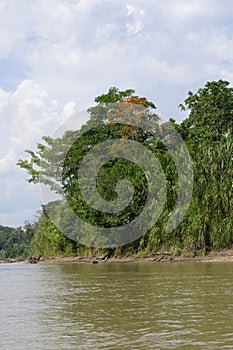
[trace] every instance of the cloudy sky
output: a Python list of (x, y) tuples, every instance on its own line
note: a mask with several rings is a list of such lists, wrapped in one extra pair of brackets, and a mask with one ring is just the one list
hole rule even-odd
[(26, 183), (26, 172), (16, 166), (17, 159), (25, 156), (24, 149), (34, 149), (43, 135), (52, 135), (62, 122), (74, 113), (80, 111), (93, 104), (94, 97), (106, 91), (113, 85), (121, 89), (134, 88), (137, 94), (148, 98), (156, 103), (158, 112), (165, 118), (173, 117), (179, 121), (186, 116), (179, 112), (177, 106), (182, 103), (189, 90), (195, 91), (209, 80), (225, 79), (233, 83), (233, 0), (146, 0), (34, 0), (0, 0), (0, 194), (0, 224), (14, 226), (23, 225), (26, 220), (32, 221), (36, 210), (40, 208), (41, 200), (39, 186)]

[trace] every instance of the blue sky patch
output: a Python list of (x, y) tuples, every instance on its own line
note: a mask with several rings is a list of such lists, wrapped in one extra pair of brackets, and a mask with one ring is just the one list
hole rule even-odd
[(29, 70), (23, 62), (19, 59), (15, 57), (11, 56), (7, 57), (9, 58), (0, 61), (0, 88), (1, 88), (7, 91), (11, 91), (15, 90), (18, 85), (24, 80), (29, 78)]

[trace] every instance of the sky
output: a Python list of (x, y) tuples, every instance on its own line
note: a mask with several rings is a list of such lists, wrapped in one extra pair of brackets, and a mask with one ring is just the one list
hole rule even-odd
[(188, 115), (179, 111), (178, 105), (184, 101), (189, 90), (194, 92), (208, 81), (223, 79), (233, 83), (233, 0), (146, 0), (76, 0), (0, 0), (0, 174), (0, 225), (19, 226), (28, 221), (32, 222), (41, 205), (40, 185), (26, 183), (27, 174), (16, 165), (18, 159), (26, 157), (25, 149), (36, 150), (36, 145), (44, 135), (53, 135), (58, 127), (70, 117), (92, 105), (95, 97), (107, 91), (110, 87), (115, 86), (121, 89), (134, 88), (138, 96), (145, 96), (156, 104), (158, 114), (166, 119), (172, 117), (179, 122)]

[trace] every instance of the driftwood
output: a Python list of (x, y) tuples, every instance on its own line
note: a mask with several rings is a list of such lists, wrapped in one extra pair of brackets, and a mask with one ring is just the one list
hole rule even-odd
[(170, 256), (165, 256), (163, 255), (158, 258), (153, 258), (152, 261), (159, 262), (163, 260), (170, 261), (174, 260), (174, 258)]
[(41, 255), (37, 256), (39, 257), (34, 256), (30, 256), (28, 259), (28, 262), (32, 264), (38, 263), (40, 261)]
[(110, 255), (109, 257), (109, 254), (104, 254), (106, 255), (100, 255), (95, 257), (96, 260), (94, 260), (93, 259), (92, 264), (97, 264), (102, 261), (105, 262), (109, 259)]

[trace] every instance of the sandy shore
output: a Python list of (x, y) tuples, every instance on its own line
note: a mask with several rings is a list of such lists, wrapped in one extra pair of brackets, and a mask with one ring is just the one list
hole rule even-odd
[(98, 255), (94, 257), (82, 257), (78, 256), (64, 257), (57, 257), (53, 258), (43, 259), (38, 263), (43, 264), (69, 263), (89, 263), (93, 264), (104, 263), (162, 263), (229, 263), (233, 262), (233, 250), (226, 250), (219, 252), (212, 252), (208, 255), (204, 256), (188, 257), (178, 256), (180, 257), (175, 257), (166, 253), (152, 254), (146, 257), (140, 257), (136, 256), (124, 257), (120, 256), (107, 258), (109, 257), (102, 255)]

